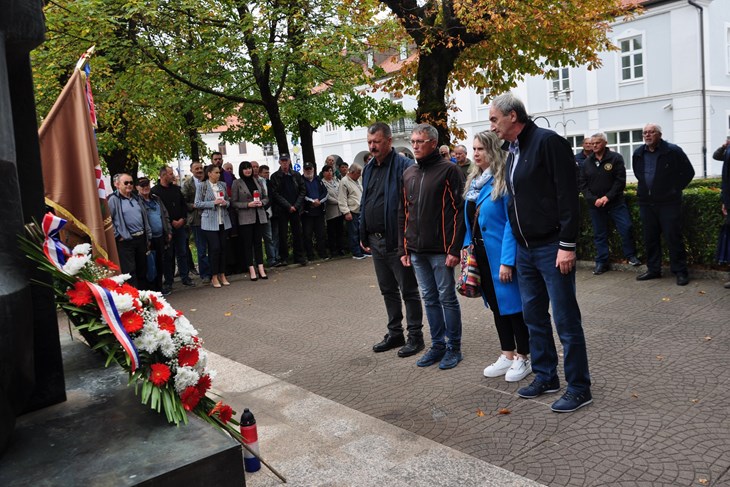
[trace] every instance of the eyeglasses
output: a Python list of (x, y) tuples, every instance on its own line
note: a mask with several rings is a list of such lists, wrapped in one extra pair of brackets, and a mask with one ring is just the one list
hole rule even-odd
[(433, 140), (434, 139), (417, 140), (413, 140), (413, 139), (410, 141), (412, 146), (419, 146), (424, 144), (428, 142)]
[(125, 184), (123, 185), (128, 186), (133, 185), (133, 181), (123, 181), (122, 184)]
[(646, 130), (648, 131), (643, 131), (643, 135), (649, 135), (657, 133), (657, 131), (655, 130)]

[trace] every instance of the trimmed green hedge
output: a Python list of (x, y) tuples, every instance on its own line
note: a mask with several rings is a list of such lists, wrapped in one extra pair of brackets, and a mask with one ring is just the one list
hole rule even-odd
[[(720, 209), (720, 179), (701, 179), (692, 181), (683, 194), (682, 220), (688, 264), (694, 266), (726, 270), (729, 265), (718, 265), (715, 259), (718, 238), (723, 219)], [(581, 213), (581, 224), (577, 251), (579, 260), (593, 260), (595, 253), (591, 220), (585, 200), (580, 196)], [(643, 246), (641, 221), (639, 215), (639, 209), (636, 198), (636, 184), (628, 184), (625, 193), (633, 225), (634, 237), (639, 258), (645, 261), (645, 254)], [(621, 240), (611, 220), (609, 236), (610, 260), (614, 262), (626, 262), (621, 250)], [(668, 264), (668, 252), (665, 244), (663, 247), (663, 261)]]

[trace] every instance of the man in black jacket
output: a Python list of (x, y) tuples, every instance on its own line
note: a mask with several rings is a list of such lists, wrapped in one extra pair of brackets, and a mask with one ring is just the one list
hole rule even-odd
[(303, 206), (306, 193), (306, 188), (301, 174), (291, 169), (291, 161), (288, 154), (281, 154), (279, 159), (280, 169), (273, 173), (270, 178), (270, 195), (273, 213), (278, 221), (279, 237), (279, 261), (276, 266), (286, 266), (289, 253), (288, 246), (288, 227), (291, 226), (294, 260), (301, 265), (306, 265), (306, 259), (304, 255), (301, 220), (300, 215), (303, 210)]
[(579, 186), (584, 196), (591, 215), (596, 253), (594, 275), (602, 274), (610, 269), (609, 262), (608, 227), (609, 217), (613, 220), (622, 240), (622, 246), (624, 255), (632, 266), (637, 266), (641, 264), (637, 257), (633, 238), (631, 218), (624, 197), (624, 191), (626, 184), (626, 170), (624, 161), (621, 155), (607, 148), (607, 137), (602, 131), (591, 136), (593, 151), (585, 160), (584, 164), (579, 167)]
[(449, 369), (454, 367), (462, 360), (461, 345), (462, 324), (460, 306), (455, 290), (454, 267), (458, 264), (464, 235), (462, 200), (464, 177), (457, 165), (441, 157), (438, 150), (438, 131), (429, 124), (419, 124), (412, 130), (411, 141), (418, 164), (410, 166), (403, 174), (403, 196), (399, 213), (399, 254), (404, 267), (413, 266), (420, 290), (429, 324), (432, 342), (431, 348), (416, 362), (419, 367), (426, 367), (439, 362), (439, 369)]
[(554, 412), (571, 412), (592, 402), (591, 385), (586, 347), (580, 312), (576, 297), (575, 278), (576, 247), (579, 225), (579, 210), (575, 160), (570, 146), (566, 140), (553, 131), (539, 127), (529, 119), (523, 103), (509, 92), (492, 100), (489, 114), (492, 130), (503, 140), (510, 153), (507, 160), (508, 189), (512, 197), (509, 204), (509, 215), (513, 233), (518, 243), (517, 256), (517, 274), (523, 306), (523, 315), (529, 330), (533, 372), (537, 375), (531, 385), (518, 389), (518, 396), (525, 398), (534, 398), (546, 393), (557, 392), (560, 388), (557, 372), (558, 356), (554, 341), (549, 306), (551, 305), (558, 335), (563, 346), (565, 378), (568, 383), (565, 394), (550, 407)]
[[(373, 351), (377, 353), (400, 347), (398, 357), (411, 357), (425, 348), (422, 331), (423, 314), (417, 281), (412, 267), (404, 267), (398, 255), (398, 211), (403, 189), (403, 173), (414, 161), (398, 155), (392, 147), (392, 130), (386, 123), (378, 122), (369, 127), (367, 136), (369, 151), (373, 158), (363, 171), (363, 190), (360, 207), (360, 243), (364, 250), (371, 253), (379, 288), (383, 297), (388, 317), (387, 332), (382, 341), (373, 346)], [(408, 340), (406, 344), (403, 327), (403, 307), (405, 303)]]
[(693, 178), (694, 170), (688, 158), (681, 148), (662, 139), (661, 126), (650, 122), (644, 127), (643, 134), (645, 144), (637, 148), (633, 155), (633, 169), (638, 182), (637, 195), (642, 223), (644, 244), (646, 253), (648, 271), (636, 277), (640, 282), (661, 277), (661, 235), (663, 234), (669, 250), (670, 270), (675, 274), (677, 285), (684, 286), (689, 282), (681, 224), (682, 192)]

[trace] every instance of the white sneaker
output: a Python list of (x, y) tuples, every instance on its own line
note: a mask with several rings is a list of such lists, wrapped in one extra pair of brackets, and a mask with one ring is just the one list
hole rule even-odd
[(509, 359), (502, 353), (497, 361), (490, 365), (484, 369), (484, 376), (491, 378), (503, 376), (509, 370), (513, 363), (513, 360)]
[(532, 372), (531, 363), (529, 359), (525, 359), (521, 357), (516, 357), (513, 361), (511, 367), (507, 371), (505, 375), (505, 380), (508, 382), (515, 382), (519, 381), (523, 379)]

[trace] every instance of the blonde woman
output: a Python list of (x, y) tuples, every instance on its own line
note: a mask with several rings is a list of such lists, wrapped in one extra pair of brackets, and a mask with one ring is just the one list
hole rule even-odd
[(482, 296), (487, 307), (491, 308), (499, 337), (502, 353), (497, 361), (485, 368), (484, 374), (487, 378), (505, 376), (506, 381), (515, 382), (523, 379), (532, 372), (529, 357), (529, 333), (523, 318), (521, 299), (514, 269), (516, 257), (516, 242), (513, 236), (508, 216), (508, 196), (506, 184), (505, 153), (501, 149), (502, 142), (493, 132), (485, 131), (476, 135), (473, 145), (474, 164), (468, 176), (465, 187), (464, 199), (466, 233), (464, 247), (474, 243), (474, 251), (480, 270)]

